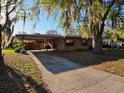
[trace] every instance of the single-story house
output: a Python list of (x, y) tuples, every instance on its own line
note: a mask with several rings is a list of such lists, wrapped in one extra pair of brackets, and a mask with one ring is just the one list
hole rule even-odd
[(42, 34), (32, 34), (24, 35), (18, 34), (14, 37), (13, 42), (19, 42), (17, 41), (21, 40), (25, 46), (25, 49), (30, 50), (46, 49), (53, 49), (62, 51), (63, 50), (72, 50), (85, 49), (89, 49), (91, 44), (91, 39), (86, 39), (76, 36), (66, 36), (58, 35)]

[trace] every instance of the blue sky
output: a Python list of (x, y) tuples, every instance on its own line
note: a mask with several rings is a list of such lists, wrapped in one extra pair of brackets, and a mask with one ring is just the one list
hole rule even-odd
[[(47, 33), (45, 32), (51, 30), (55, 30), (60, 34), (64, 34), (64, 32), (62, 28), (57, 26), (59, 25), (59, 16), (56, 20), (52, 17), (48, 17), (47, 12), (46, 12), (41, 9), (41, 14), (40, 12), (39, 20), (37, 22), (35, 29), (33, 29), (33, 23), (35, 22), (27, 20), (25, 26), (24, 30), (23, 27), (23, 21), (18, 21), (20, 22), (16, 23), (14, 34), (14, 35), (20, 32), (23, 32), (24, 31), (30, 34), (31, 33), (37, 33), (35, 32), (43, 34)], [(33, 0), (26, 0), (26, 3), (29, 8), (33, 3), (32, 2), (32, 1)], [(124, 11), (123, 9), (122, 12), (124, 15)], [(124, 9), (124, 5), (123, 8)]]
[(37, 33), (35, 32), (39, 33), (44, 34), (47, 32), (45, 31), (52, 30), (56, 30), (58, 33), (63, 34), (64, 30), (63, 32), (62, 28), (58, 27), (59, 22), (57, 21), (60, 21), (56, 19), (55, 21), (55, 19), (51, 17), (47, 18), (47, 14), (43, 14), (41, 13), (40, 17), (39, 15), (39, 20), (37, 21), (35, 29), (33, 29), (33, 23), (35, 22), (28, 20), (26, 22), (25, 27), (23, 30), (23, 21), (18, 21), (20, 22), (16, 23), (14, 34), (16, 34), (24, 30), (26, 32), (29, 33)]
[[(20, 21), (16, 23), (15, 28), (14, 35), (20, 32), (23, 32), (24, 31), (28, 33), (37, 33), (35, 32), (39, 33), (44, 34), (47, 32), (45, 31), (52, 30), (56, 30), (59, 34), (63, 34), (64, 32), (61, 27), (58, 27), (59, 22), (59, 18), (55, 19), (52, 17), (48, 17), (47, 12), (43, 11), (41, 11), (39, 18), (37, 21), (35, 29), (33, 29), (33, 23), (35, 22), (28, 20), (26, 22), (24, 30), (23, 27), (23, 21)], [(27, 0), (26, 3), (26, 4), (30, 6), (30, 5), (32, 2), (32, 0)]]

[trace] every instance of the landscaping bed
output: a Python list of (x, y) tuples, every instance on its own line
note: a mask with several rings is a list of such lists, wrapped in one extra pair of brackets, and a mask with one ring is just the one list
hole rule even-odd
[(33, 62), (33, 61), (28, 55), (18, 54), (16, 53), (12, 50), (5, 50), (3, 51), (4, 55), (4, 61), (6, 66), (5, 67), (4, 71), (1, 71), (0, 74), (1, 74), (0, 81), (1, 85), (0, 83), (0, 93), (46, 93), (46, 92), (42, 87), (43, 81), (42, 83), (41, 75), (40, 75), (36, 66)]

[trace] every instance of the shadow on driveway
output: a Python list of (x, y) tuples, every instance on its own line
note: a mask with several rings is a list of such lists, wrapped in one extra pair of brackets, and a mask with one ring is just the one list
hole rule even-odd
[(39, 60), (46, 68), (48, 70), (54, 74), (56, 74), (67, 71), (81, 68), (86, 67), (88, 66), (86, 65), (79, 64), (71, 61), (70, 61), (67, 59), (60, 57), (53, 56), (45, 53), (43, 52), (39, 52), (41, 53), (34, 53), (34, 54)]

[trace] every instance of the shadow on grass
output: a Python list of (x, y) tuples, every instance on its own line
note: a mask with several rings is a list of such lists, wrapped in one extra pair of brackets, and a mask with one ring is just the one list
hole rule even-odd
[(91, 65), (101, 64), (102, 63), (109, 62), (113, 62), (118, 61), (122, 59), (124, 59), (124, 50), (104, 50), (102, 54), (95, 54), (91, 52), (93, 51), (62, 51), (46, 52), (36, 52), (34, 53), (35, 55), (42, 63), (46, 68), (48, 70), (54, 74), (58, 74), (59, 73), (68, 71), (78, 69), (87, 67)]
[(24, 75), (15, 69), (12, 68), (7, 66), (5, 66), (1, 68), (0, 71), (0, 93), (48, 93), (43, 89), (42, 85), (40, 85), (31, 77), (27, 75)]
[(93, 51), (71, 51), (57, 52), (58, 51), (54, 52), (52, 52), (46, 53), (53, 56), (58, 56), (59, 58), (59, 56), (64, 58), (68, 58), (67, 59), (72, 61), (73, 62), (79, 63), (87, 65), (94, 65), (104, 63), (109, 61), (110, 62), (119, 61), (117, 60), (124, 59), (124, 50), (102, 50), (104, 51), (100, 54), (95, 54), (91, 52)]

